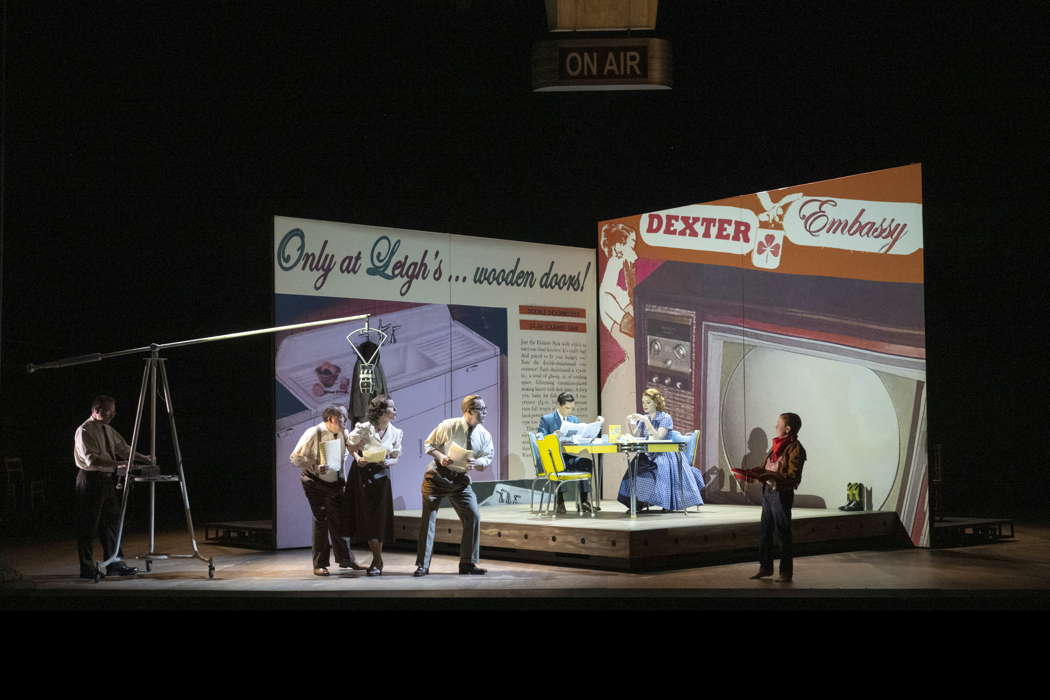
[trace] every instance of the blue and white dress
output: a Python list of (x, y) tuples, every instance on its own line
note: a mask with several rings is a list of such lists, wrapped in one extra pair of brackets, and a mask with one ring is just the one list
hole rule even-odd
[[(658, 506), (666, 510), (679, 510), (689, 507), (703, 504), (701, 492), (705, 485), (701, 471), (685, 463), (681, 452), (658, 452), (654, 453), (642, 453), (637, 456), (636, 498), (638, 507)], [(666, 428), (668, 434), (673, 428), (673, 421), (668, 413), (659, 410), (650, 421), (655, 429)], [(618, 500), (626, 506), (630, 507), (630, 469), (624, 476), (619, 489)], [(636, 437), (648, 437), (648, 429), (643, 421), (636, 426)], [(679, 483), (680, 473), (684, 480), (684, 485)]]

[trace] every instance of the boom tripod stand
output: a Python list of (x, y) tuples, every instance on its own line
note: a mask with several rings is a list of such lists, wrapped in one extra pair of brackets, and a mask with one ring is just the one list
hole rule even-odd
[[(152, 571), (152, 561), (183, 558), (200, 560), (208, 565), (208, 577), (213, 579), (215, 568), (213, 559), (201, 553), (196, 541), (182, 457), (178, 439), (171, 392), (162, 351), (185, 346), (364, 319), (367, 327), (368, 314), (241, 332), (162, 344), (157, 344), (109, 353), (95, 353), (26, 366), (28, 372), (87, 364), (116, 357), (148, 353), (142, 377), (130, 447), (130, 453), (122, 495), (116, 543), (113, 554), (103, 562), (95, 561), (95, 583), (105, 577), (108, 566), (125, 560), (121, 555), (128, 507), (134, 483), (145, 483), (149, 485), (148, 552), (134, 558), (146, 561), (146, 572)], [(183, 554), (161, 553), (156, 551), (155, 532), (156, 516), (156, 486), (163, 483), (178, 483), (180, 487), (187, 529), (193, 553)], [(169, 419), (176, 470), (175, 474), (162, 474), (157, 463), (156, 430), (158, 389)], [(150, 447), (147, 463), (137, 465), (134, 458), (142, 434), (147, 397), (149, 402), (149, 435)]]

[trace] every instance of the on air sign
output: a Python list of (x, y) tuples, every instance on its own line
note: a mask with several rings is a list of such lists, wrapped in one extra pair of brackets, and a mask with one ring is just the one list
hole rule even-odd
[(647, 46), (607, 46), (585, 47), (561, 47), (559, 49), (559, 80), (566, 81), (577, 79), (605, 79), (614, 80), (644, 78), (648, 76)]
[(539, 42), (533, 47), (533, 91), (670, 89), (672, 84), (670, 43), (663, 39), (626, 39), (604, 39)]

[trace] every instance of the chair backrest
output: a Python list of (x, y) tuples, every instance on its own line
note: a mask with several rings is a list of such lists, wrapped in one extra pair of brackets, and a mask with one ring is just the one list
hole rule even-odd
[(556, 434), (552, 434), (540, 439), (537, 443), (544, 472), (549, 479), (556, 479), (559, 472), (565, 471), (564, 462), (562, 458), (560, 443)]
[(533, 453), (535, 474), (538, 476), (543, 475), (545, 472), (541, 459), (540, 452), (538, 445), (539, 433), (534, 433), (530, 431), (528, 434), (530, 445)]
[(695, 458), (698, 450), (700, 434), (700, 430), (694, 430), (688, 437), (688, 441), (686, 449), (686, 460), (687, 464), (695, 466)]
[(684, 443), (683, 457), (686, 463), (692, 466), (699, 440), (700, 430), (695, 430), (687, 435), (682, 434), (676, 430), (670, 430), (666, 438), (673, 442), (678, 443)]

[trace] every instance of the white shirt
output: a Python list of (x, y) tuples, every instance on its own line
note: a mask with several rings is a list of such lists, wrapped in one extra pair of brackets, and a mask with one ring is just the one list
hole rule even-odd
[(424, 452), (429, 453), (432, 449), (437, 449), (447, 455), (447, 444), (454, 441), (465, 449), (473, 450), (476, 465), (482, 467), (488, 467), (491, 463), (494, 452), (491, 435), (481, 423), (475, 426), (472, 433), (469, 447), (466, 442), (469, 426), (463, 417), (443, 420), (424, 441)]
[(381, 436), (376, 428), (369, 421), (356, 424), (349, 437), (349, 442), (362, 450), (368, 445), (380, 445), (388, 451), (384, 463), (388, 467), (398, 462), (402, 446), (403, 431), (395, 427), (392, 423), (388, 425), (385, 433)]
[(340, 434), (331, 432), (323, 422), (306, 430), (299, 440), (290, 456), (291, 463), (302, 471), (304, 480), (309, 479), (307, 472), (320, 477), (319, 466), (324, 465), (330, 468), (342, 471), (343, 463), (347, 454), (347, 448), (346, 441), (349, 436), (345, 429), (342, 433), (343, 441), (341, 448), (341, 459), (339, 465), (327, 465), (325, 455), (320, 443), (340, 438)]
[[(94, 471), (108, 473), (115, 471), (114, 463), (126, 461), (130, 455), (130, 447), (116, 430), (101, 420), (89, 418), (75, 431), (73, 456), (77, 467), (86, 471)], [(103, 465), (99, 462), (109, 462)]]

